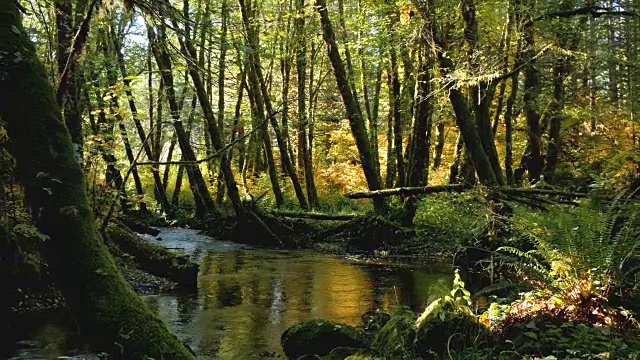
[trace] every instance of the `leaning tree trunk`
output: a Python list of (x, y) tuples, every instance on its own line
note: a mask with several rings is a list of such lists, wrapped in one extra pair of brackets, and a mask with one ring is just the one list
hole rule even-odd
[[(167, 42), (167, 37), (161, 27), (157, 36), (150, 23), (147, 26), (149, 41), (152, 45), (152, 51), (161, 73), (161, 77), (164, 85), (165, 95), (170, 107), (173, 124), (181, 151), (187, 161), (196, 162), (196, 156), (184, 129), (184, 125), (180, 119), (180, 114), (174, 86), (171, 61), (168, 50), (165, 46)], [(197, 165), (187, 166), (186, 170), (189, 181), (192, 186), (192, 192), (197, 206), (200, 201), (203, 208), (198, 211), (198, 206), (196, 212), (196, 217), (202, 217), (208, 214), (213, 214), (219, 217), (221, 213), (212, 198), (200, 169)]]
[(86, 185), (82, 170), (76, 158), (69, 133), (62, 121), (53, 90), (46, 77), (45, 69), (40, 62), (21, 22), (16, 1), (0, 1), (0, 70), (4, 75), (0, 81), (0, 117), (8, 123), (7, 131), (13, 142), (12, 152), (17, 162), (19, 178), (24, 187), (26, 198), (39, 231), (50, 238), (43, 243), (43, 251), (57, 284), (77, 322), (84, 337), (95, 350), (108, 352), (113, 359), (124, 358), (128, 359), (149, 357), (169, 359), (194, 359), (194, 357), (147, 307), (143, 300), (134, 293), (117, 269), (97, 230), (86, 192)]
[[(132, 116), (132, 119), (135, 125), (137, 133), (142, 143), (142, 146), (149, 161), (153, 161), (154, 157), (151, 146), (147, 140), (147, 136), (142, 126), (134, 99), (131, 87), (131, 80), (127, 79), (127, 74), (124, 54), (122, 51), (122, 44), (117, 40), (114, 32), (112, 30), (111, 35), (113, 45), (121, 75), (123, 79), (125, 93)], [(155, 193), (162, 210), (168, 213), (171, 209), (167, 196), (166, 191), (165, 181), (160, 177), (160, 173), (158, 167), (152, 166), (151, 171), (154, 181), (155, 189)], [(171, 151), (175, 145), (175, 134), (171, 141), (172, 146)], [(170, 155), (168, 161), (172, 160)], [(168, 165), (165, 169), (169, 169)]]
[[(254, 91), (256, 98), (256, 105), (259, 107), (262, 102), (266, 109), (266, 116), (272, 125), (280, 152), (281, 160), (285, 167), (293, 185), (300, 207), (304, 209), (308, 208), (307, 201), (301, 186), (295, 169), (289, 156), (289, 152), (286, 140), (283, 136), (278, 123), (275, 117), (275, 111), (272, 105), (264, 78), (262, 74), (258, 52), (258, 34), (255, 28), (255, 17), (250, 15), (244, 0), (239, 0), (239, 3), (245, 28), (247, 32), (248, 44), (255, 51), (249, 52), (249, 62), (247, 66), (253, 69), (248, 74), (249, 78), (249, 82)], [(258, 99), (261, 95), (262, 99)]]
[[(206, 93), (204, 82), (193, 62), (188, 62), (188, 67), (204, 116), (210, 140), (216, 151), (222, 151), (224, 146), (220, 129), (218, 128), (209, 98)], [(229, 152), (224, 151), (220, 156), (220, 166), (227, 189), (227, 194), (233, 206), (237, 218), (242, 219), (245, 215), (245, 211), (240, 199), (236, 181), (231, 166), (229, 158)], [(189, 37), (185, 37), (184, 41), (180, 41), (181, 48), (184, 54), (192, 59), (196, 59), (196, 51)]]
[[(493, 157), (485, 151), (485, 146), (489, 145), (487, 139), (483, 140), (473, 115), (468, 101), (456, 84), (451, 84), (445, 87), (448, 90), (449, 98), (455, 113), (456, 122), (459, 128), (465, 147), (469, 154), (479, 178), (482, 183), (489, 185), (504, 185), (504, 180), (501, 171), (497, 171)], [(418, 8), (425, 18), (429, 22), (431, 34), (434, 40), (433, 44), (438, 57), (439, 65), (440, 69), (443, 74), (449, 74), (455, 70), (453, 61), (446, 55), (446, 48), (447, 42), (437, 25), (435, 17), (432, 13), (433, 10), (427, 7)]]
[[(328, 55), (331, 62), (342, 98), (345, 106), (351, 129), (352, 134), (355, 140), (369, 190), (376, 190), (381, 189), (381, 181), (379, 172), (375, 164), (374, 157), (365, 126), (364, 120), (358, 105), (357, 100), (352, 91), (338, 48), (334, 31), (329, 16), (325, 0), (316, 0), (316, 6), (321, 18), (323, 33), (323, 37), (328, 48)], [(384, 212), (386, 207), (384, 199), (380, 198), (374, 198), (373, 201), (376, 212)]]

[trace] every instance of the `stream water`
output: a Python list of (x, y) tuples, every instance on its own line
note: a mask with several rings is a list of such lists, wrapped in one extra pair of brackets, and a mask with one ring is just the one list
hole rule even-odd
[(191, 256), (200, 263), (199, 292), (193, 295), (169, 294), (145, 296), (146, 302), (186, 344), (187, 342), (201, 359), (246, 359), (282, 356), (279, 336), (290, 326), (310, 318), (324, 318), (356, 326), (361, 324), (361, 315), (367, 311), (378, 309), (389, 311), (396, 305), (408, 306), (416, 311), (422, 310), (427, 304), (449, 291), (453, 276), (451, 267), (434, 261), (429, 264), (414, 265), (405, 261), (372, 262), (338, 257), (311, 251), (285, 251), (253, 248), (238, 244), (220, 241), (198, 234), (197, 230), (160, 228), (162, 241), (149, 236), (148, 240)]

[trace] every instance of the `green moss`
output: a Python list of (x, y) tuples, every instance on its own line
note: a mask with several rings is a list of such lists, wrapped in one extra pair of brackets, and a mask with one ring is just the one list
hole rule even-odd
[(347, 325), (341, 324), (326, 320), (310, 320), (294, 326), (284, 332), (281, 339), (281, 343), (284, 351), (288, 358), (292, 359), (296, 359), (304, 355), (314, 355), (323, 356), (327, 355), (334, 349), (339, 347), (362, 348), (367, 348), (369, 344), (369, 338), (363, 331)]
[(111, 223), (105, 230), (106, 237), (121, 250), (133, 256), (136, 263), (143, 269), (154, 275), (172, 280), (184, 289), (195, 289), (197, 286), (198, 265), (183, 257), (179, 256), (175, 253), (158, 245), (147, 242), (141, 239), (135, 234), (125, 227)]

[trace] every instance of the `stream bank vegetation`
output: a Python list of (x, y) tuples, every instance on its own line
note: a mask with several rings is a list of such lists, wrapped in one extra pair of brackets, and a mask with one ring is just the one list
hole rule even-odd
[[(326, 322), (300, 324), (283, 333), (283, 349), (288, 357), (367, 358), (638, 358), (638, 332), (640, 247), (638, 194), (640, 186), (639, 57), (640, 2), (633, 0), (594, 1), (468, 0), (335, 0), (237, 0), (79, 0), (19, 0), (0, 3), (0, 277), (0, 314), (4, 333), (17, 335), (25, 319), (58, 310), (88, 349), (112, 358), (192, 359), (196, 357), (139, 298), (159, 276), (156, 291), (172, 288), (195, 291), (198, 264), (138, 237), (137, 233), (157, 234), (155, 226), (191, 226), (219, 238), (265, 247), (295, 249), (310, 248), (340, 254), (360, 254), (373, 261), (393, 261), (394, 256), (409, 256), (415, 261), (448, 256), (458, 267), (451, 294), (431, 304), (421, 315), (402, 308), (391, 314), (376, 312), (363, 314), (363, 330)], [(10, 348), (14, 338), (2, 337), (2, 350)]]

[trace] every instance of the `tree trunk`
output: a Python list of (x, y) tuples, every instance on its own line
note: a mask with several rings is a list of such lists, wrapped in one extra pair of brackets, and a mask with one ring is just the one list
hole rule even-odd
[[(171, 162), (173, 158), (173, 154), (175, 149), (175, 146), (177, 141), (177, 137), (174, 132), (171, 139), (167, 154), (167, 162)], [(165, 165), (165, 166), (162, 179), (162, 187), (165, 193), (165, 198), (166, 196), (166, 191), (168, 184), (171, 167), (170, 165)], [(154, 182), (155, 180), (155, 175), (154, 177)]]
[[(99, 111), (98, 116), (98, 122), (92, 130), (93, 135), (103, 135), (103, 143), (99, 143), (99, 151), (101, 156), (107, 167), (105, 174), (106, 185), (113, 188), (118, 192), (116, 196), (120, 197), (120, 202), (123, 212), (128, 212), (130, 208), (128, 202), (123, 178), (120, 171), (116, 166), (117, 160), (113, 152), (113, 130), (114, 126), (113, 122), (108, 120), (106, 116), (106, 110), (103, 98), (103, 94), (96, 90), (95, 95), (96, 100)], [(97, 89), (101, 86), (97, 80), (97, 76), (94, 76), (94, 88)]]
[(397, 174), (397, 187), (401, 187), (405, 186), (405, 171), (403, 153), (403, 130), (401, 112), (401, 103), (400, 84), (397, 60), (397, 56), (393, 47), (390, 54), (391, 64), (391, 86), (390, 91), (392, 95), (393, 121), (393, 132), (394, 152)]
[[(432, 116), (433, 110), (430, 98), (430, 76), (431, 62), (426, 59), (421, 59), (420, 71), (418, 77), (418, 81), (419, 87), (415, 102), (417, 104), (411, 137), (410, 146), (408, 150), (407, 175), (407, 186), (426, 186), (428, 182), (429, 156), (431, 141)], [(404, 203), (404, 210), (403, 225), (408, 226), (413, 225), (413, 219), (417, 209), (415, 197), (407, 197)]]
[[(523, 28), (524, 48), (526, 65), (524, 68), (524, 89), (523, 100), (525, 113), (527, 121), (529, 150), (525, 159), (527, 160), (521, 166), (528, 171), (528, 179), (530, 183), (534, 183), (540, 180), (544, 164), (542, 153), (542, 129), (540, 123), (540, 113), (538, 109), (540, 93), (540, 79), (539, 72), (534, 61), (535, 51), (535, 28), (531, 21), (526, 20)], [(527, 5), (532, 6), (532, 2)], [(527, 18), (531, 17), (528, 14)]]
[[(251, 84), (248, 88), (248, 95), (250, 102), (254, 119), (253, 127), (261, 126), (261, 129), (257, 131), (261, 137), (262, 143), (264, 148), (269, 176), (276, 203), (276, 207), (281, 207), (284, 202), (284, 198), (279, 183), (279, 179), (277, 173), (277, 168), (273, 156), (271, 140), (268, 133), (267, 125), (265, 121), (264, 106), (261, 101), (261, 99), (256, 93), (261, 90), (254, 88), (255, 84)], [(261, 162), (261, 151), (260, 142), (256, 140), (254, 143), (255, 148), (254, 173), (259, 169), (259, 165)], [(254, 67), (250, 67), (246, 70), (250, 73), (254, 71)], [(249, 74), (249, 78), (251, 78), (251, 74)]]
[[(468, 88), (470, 101), (469, 101), (475, 120), (478, 134), (483, 147), (497, 181), (503, 185), (502, 172), (494, 139), (494, 132), (492, 128), (490, 113), (491, 104), (495, 91), (496, 83), (492, 82), (481, 81), (481, 82)], [(465, 24), (464, 32), (466, 41), (468, 45), (468, 59), (471, 69), (476, 69), (480, 72), (477, 58), (479, 37), (476, 11), (475, 0), (464, 0), (462, 3), (462, 13)]]
[[(211, 142), (216, 151), (220, 151), (224, 146), (221, 132), (216, 123), (214, 114), (203, 82), (199, 72), (193, 61), (187, 61), (189, 72), (204, 114), (205, 122)], [(223, 152), (220, 158), (221, 169), (227, 189), (227, 194), (231, 202), (237, 218), (241, 220), (245, 218), (245, 211), (240, 199), (237, 184), (231, 166), (228, 152)], [(180, 45), (184, 55), (189, 57), (194, 61), (196, 58), (196, 51), (189, 37), (187, 35), (184, 39), (180, 39)]]
[[(147, 141), (145, 132), (140, 121), (136, 105), (131, 88), (131, 82), (127, 77), (124, 55), (122, 51), (122, 46), (113, 33), (110, 34), (113, 41), (114, 50), (116, 54), (118, 63), (125, 87), (125, 94), (128, 100), (128, 104), (132, 114), (132, 120), (133, 120), (139, 137), (146, 155), (149, 161), (153, 161), (154, 159), (150, 145)], [(154, 192), (163, 211), (168, 212), (170, 211), (170, 205), (168, 201), (164, 184), (160, 176), (159, 169), (154, 166), (151, 169), (155, 187)], [(173, 137), (172, 142), (176, 143)]]
[[(354, 137), (368, 186), (370, 190), (377, 190), (381, 188), (381, 181), (379, 173), (375, 165), (370, 143), (365, 126), (363, 117), (361, 113), (356, 99), (352, 92), (338, 49), (334, 33), (327, 9), (325, 0), (316, 0), (316, 8), (320, 15), (323, 32), (323, 36), (328, 48), (328, 55), (331, 62), (342, 98), (346, 109), (350, 124), (352, 134)], [(380, 213), (385, 211), (385, 203), (384, 199), (373, 199), (375, 211)]]
[(446, 132), (445, 123), (441, 118), (436, 125), (436, 144), (434, 150), (432, 170), (436, 170), (440, 167), (442, 160), (442, 156), (445, 144), (446, 136)]
[[(127, 130), (124, 123), (124, 120), (118, 111), (119, 109), (118, 96), (114, 91), (110, 91), (108, 94), (110, 98), (109, 103), (109, 109), (111, 117), (115, 118), (125, 148), (125, 152), (131, 168), (131, 174), (134, 180), (138, 201), (139, 209), (141, 213), (147, 213), (148, 211), (146, 204), (144, 201), (144, 191), (140, 177), (136, 166), (135, 165), (135, 158), (129, 140)], [(118, 77), (110, 62), (106, 66), (107, 80), (109, 84), (107, 88), (112, 89), (118, 81)], [(103, 50), (106, 59), (112, 59), (109, 47), (105, 46)], [(118, 40), (114, 38), (112, 33), (108, 34), (104, 34), (107, 40), (111, 39), (110, 43), (114, 43)]]
[[(152, 51), (158, 65), (164, 85), (165, 93), (170, 108), (174, 126), (181, 151), (186, 161), (196, 161), (196, 156), (185, 132), (184, 127), (180, 119), (179, 107), (176, 99), (171, 68), (171, 61), (167, 49), (162, 45), (167, 43), (166, 35), (161, 30), (160, 34), (161, 38), (156, 37), (155, 31), (148, 23), (147, 27), (148, 29), (149, 41), (152, 46)], [(194, 199), (196, 203), (201, 202), (203, 209), (197, 209), (196, 217), (201, 217), (208, 214), (212, 214), (217, 217), (221, 214), (210, 194), (199, 167), (196, 165), (186, 167), (187, 175), (194, 191)], [(188, 62), (190, 66), (189, 72), (193, 66), (193, 62)], [(202, 100), (198, 93), (201, 104), (202, 106)], [(195, 60), (195, 55), (190, 58)]]
[[(562, 120), (564, 116), (563, 112), (566, 99), (565, 82), (570, 73), (572, 58), (559, 54), (554, 67), (553, 94), (553, 102), (550, 109), (549, 139), (544, 172), (545, 181), (551, 183), (555, 182), (555, 172), (561, 150), (562, 140), (560, 136), (561, 126)], [(577, 48), (579, 40), (577, 30), (574, 30), (574, 24), (562, 22), (556, 33), (558, 44), (561, 48), (569, 48), (572, 52)], [(573, 8), (575, 4), (575, 0), (564, 0), (559, 3), (559, 11), (565, 11)]]
[(306, 78), (306, 53), (307, 49), (306, 45), (305, 36), (304, 0), (296, 0), (296, 16), (294, 24), (296, 44), (295, 42), (296, 69), (298, 84), (297, 104), (298, 106), (298, 138), (300, 151), (297, 157), (303, 166), (307, 196), (311, 208), (318, 207), (319, 203), (313, 172), (311, 150), (308, 145), (307, 138), (307, 123), (308, 121), (306, 109)]
[(389, 106), (388, 106), (386, 134), (387, 142), (387, 161), (384, 188), (393, 188), (396, 177), (397, 176), (396, 167), (397, 156), (394, 150), (394, 136), (393, 132), (394, 128), (394, 107), (393, 84), (392, 86), (393, 77), (390, 71), (387, 71), (387, 77), (388, 99)]
[[(498, 154), (496, 150), (487, 154), (485, 147), (491, 145), (495, 147), (495, 144), (489, 144), (488, 139), (483, 139), (475, 121), (468, 102), (460, 89), (455, 86), (455, 84), (451, 84), (445, 87), (455, 113), (456, 122), (460, 130), (466, 149), (469, 154), (479, 178), (482, 183), (489, 185), (504, 185), (504, 180), (501, 171), (496, 172), (492, 153)], [(441, 72), (446, 75), (454, 71), (453, 61), (446, 56), (447, 44), (436, 23), (431, 9), (427, 7), (422, 6), (418, 8), (429, 23), (430, 29), (438, 59)]]
[(517, 96), (519, 85), (519, 72), (516, 72), (512, 77), (511, 91), (507, 100), (504, 118), (505, 126), (505, 169), (507, 184), (512, 185), (515, 183), (513, 166), (513, 121), (514, 107)]
[(291, 180), (297, 198), (300, 206), (304, 209), (308, 208), (308, 204), (289, 155), (288, 145), (282, 134), (280, 127), (276, 118), (276, 113), (272, 106), (266, 84), (263, 77), (260, 62), (258, 42), (258, 34), (254, 28), (255, 18), (249, 14), (244, 0), (239, 0), (243, 21), (247, 34), (249, 45), (254, 51), (249, 54), (249, 66), (254, 71), (249, 71), (249, 82), (254, 91), (257, 98), (256, 103), (259, 113), (262, 103), (266, 108), (266, 115), (272, 126), (274, 131), (280, 152), (281, 159), (287, 170), (288, 175)]
[[(218, 127), (222, 141), (224, 138), (225, 102), (225, 81), (226, 65), (225, 60), (228, 46), (227, 39), (227, 23), (229, 12), (228, 0), (222, 0), (221, 7), (221, 14), (220, 45), (220, 52), (218, 70)], [(220, 164), (221, 169), (220, 170), (217, 179), (216, 203), (222, 204), (224, 199), (224, 191), (225, 185), (223, 177), (222, 164)], [(230, 163), (231, 150), (227, 155)]]
[[(55, 2), (57, 38), (57, 64), (58, 74), (61, 78), (59, 94), (62, 101), (61, 105), (65, 123), (70, 132), (77, 159), (80, 164), (82, 164), (84, 155), (83, 156), (84, 137), (82, 123), (82, 113), (80, 105), (80, 101), (78, 85), (78, 65), (77, 56), (72, 56), (75, 31), (82, 22), (82, 18), (74, 20), (72, 20), (73, 10), (73, 1), (69, 0), (59, 0)], [(75, 7), (76, 12), (78, 12), (86, 7), (86, 1), (78, 1)], [(61, 79), (64, 75), (67, 79)]]
[(190, 359), (195, 358), (151, 311), (127, 284), (117, 269), (98, 233), (85, 190), (86, 186), (82, 170), (77, 161), (69, 133), (62, 121), (52, 88), (22, 25), (16, 3), (12, 1), (2, 1), (0, 5), (0, 48), (12, 57), (21, 56), (0, 62), (4, 76), (0, 82), (0, 116), (8, 125), (8, 133), (13, 142), (13, 154), (18, 164), (18, 175), (24, 187), (27, 202), (32, 211), (38, 229), (51, 239), (43, 243), (43, 251), (55, 280), (76, 320), (84, 337), (94, 350), (107, 352), (114, 358), (139, 358), (150, 356), (157, 358)]

